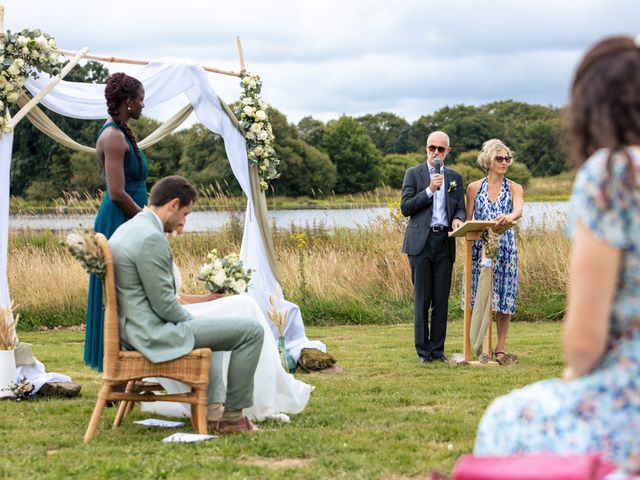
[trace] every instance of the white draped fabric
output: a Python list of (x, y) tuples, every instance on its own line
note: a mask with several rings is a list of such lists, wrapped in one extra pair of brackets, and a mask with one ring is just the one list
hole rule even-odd
[[(290, 332), (286, 336), (288, 350), (294, 347), (292, 354), (297, 360), (301, 347), (316, 348), (326, 352), (326, 347), (320, 342), (310, 342), (304, 335), (304, 326), (298, 307), (284, 300), (282, 290), (271, 269), (253, 210), (251, 199), (249, 173), (245, 139), (225, 112), (205, 72), (199, 65), (183, 60), (169, 59), (152, 63), (140, 68), (135, 75), (143, 84), (145, 89), (145, 106), (152, 107), (171, 99), (182, 93), (186, 95), (193, 107), (199, 121), (210, 130), (223, 138), (227, 155), (233, 172), (247, 198), (244, 232), (240, 256), (246, 267), (255, 271), (249, 292), (256, 300), (266, 315), (269, 308), (269, 297), (275, 297), (278, 310), (288, 310), (289, 331), (297, 333), (297, 338), (289, 338)], [(104, 85), (61, 81), (44, 97), (41, 103), (51, 110), (65, 116), (81, 119), (107, 119), (107, 112), (104, 97)], [(0, 208), (0, 295), (0, 304), (9, 304), (9, 297), (6, 270), (8, 222), (9, 176), (13, 136), (5, 133), (0, 139), (0, 198), (7, 199)], [(38, 79), (29, 78), (25, 87), (35, 96), (49, 83), (50, 77), (42, 72)]]
[(8, 232), (9, 208), (10, 168), (12, 152), (13, 133), (5, 133), (0, 136), (0, 201), (0, 241), (0, 305), (6, 306), (11, 305), (8, 286), (7, 268)]
[[(209, 318), (228, 315), (229, 312), (245, 311), (261, 325), (265, 332), (261, 353), (254, 376), (254, 384), (253, 405), (242, 412), (252, 420), (262, 421), (267, 418), (275, 418), (288, 421), (288, 414), (295, 414), (303, 411), (308, 401), (311, 390), (310, 385), (297, 380), (282, 368), (275, 338), (269, 334), (269, 323), (256, 302), (244, 295), (233, 295), (218, 300), (184, 305), (185, 309), (195, 318)], [(142, 410), (166, 416), (190, 416), (190, 405), (182, 403), (158, 402), (142, 402)], [(160, 378), (151, 379), (160, 383), (169, 394), (184, 393), (190, 390), (188, 386), (178, 381)], [(214, 352), (222, 366), (222, 376), (221, 381), (226, 387), (227, 375), (231, 352)], [(176, 290), (180, 292), (182, 284), (182, 275), (174, 263), (174, 279)]]

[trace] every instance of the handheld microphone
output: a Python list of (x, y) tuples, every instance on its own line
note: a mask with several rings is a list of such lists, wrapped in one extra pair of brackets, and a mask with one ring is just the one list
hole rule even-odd
[[(434, 161), (435, 174), (439, 174), (441, 173), (442, 161), (441, 157), (439, 156), (435, 156)], [(437, 190), (440, 190), (440, 187), (437, 187)]]

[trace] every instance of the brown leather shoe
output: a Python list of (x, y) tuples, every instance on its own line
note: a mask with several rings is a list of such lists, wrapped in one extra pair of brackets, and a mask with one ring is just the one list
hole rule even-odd
[(242, 417), (241, 419), (234, 421), (208, 421), (208, 431), (211, 433), (229, 434), (238, 433), (251, 433), (259, 431), (261, 429), (254, 424), (246, 417)]

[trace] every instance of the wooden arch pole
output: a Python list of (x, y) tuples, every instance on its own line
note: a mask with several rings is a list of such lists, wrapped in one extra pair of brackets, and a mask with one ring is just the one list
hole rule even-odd
[[(83, 58), (90, 60), (96, 60), (109, 63), (116, 63), (138, 65), (146, 65), (150, 63), (150, 60), (133, 59), (110, 56), (88, 54)], [(232, 76), (240, 77), (242, 73), (233, 71), (216, 68), (214, 67), (202, 66), (203, 70), (209, 72)], [(65, 56), (72, 57), (79, 53), (78, 51), (60, 49), (58, 51)]]
[(241, 72), (244, 72), (246, 70), (242, 46), (240, 37), (236, 35), (236, 42), (239, 56), (240, 66)]

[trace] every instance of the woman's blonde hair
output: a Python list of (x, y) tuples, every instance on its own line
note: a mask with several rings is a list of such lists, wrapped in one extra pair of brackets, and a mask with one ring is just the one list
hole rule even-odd
[(498, 150), (503, 150), (507, 152), (507, 155), (511, 157), (509, 164), (510, 166), (513, 162), (515, 153), (510, 149), (500, 140), (495, 138), (487, 141), (483, 144), (482, 149), (478, 157), (477, 162), (484, 170), (488, 170), (491, 164), (495, 158)]

